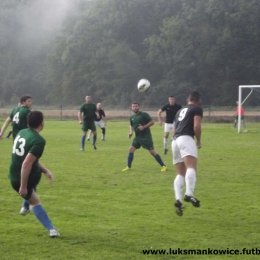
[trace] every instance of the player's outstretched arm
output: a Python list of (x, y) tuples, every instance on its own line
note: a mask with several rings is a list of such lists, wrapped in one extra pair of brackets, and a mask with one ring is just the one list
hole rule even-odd
[(1, 140), (4, 135), (4, 133), (6, 129), (12, 120), (10, 117), (8, 117), (2, 127), (0, 131), (0, 138)]
[(197, 147), (200, 148), (202, 147), (201, 140), (201, 120), (202, 120), (200, 116), (195, 116), (194, 119), (194, 131), (197, 143)]
[(40, 162), (38, 162), (38, 164), (41, 170), (46, 176), (46, 178), (50, 179), (50, 183), (52, 184), (54, 180), (53, 174)]
[(82, 123), (82, 113), (80, 112), (78, 112), (78, 120), (81, 125)]
[(30, 172), (31, 172), (32, 166), (36, 159), (37, 159), (33, 154), (29, 153), (28, 153), (23, 162), (21, 170), (21, 181), (20, 185), (19, 194), (22, 196), (26, 196), (28, 191), (27, 188), (28, 180)]
[(157, 113), (159, 125), (161, 126), (162, 124), (162, 119), (161, 115), (162, 111), (160, 108)]

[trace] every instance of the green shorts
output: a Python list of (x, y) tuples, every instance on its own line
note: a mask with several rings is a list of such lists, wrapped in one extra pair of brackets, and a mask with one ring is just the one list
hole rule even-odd
[(83, 121), (82, 128), (83, 131), (86, 132), (89, 130), (94, 131), (96, 131), (95, 121), (94, 120), (92, 121)]
[(138, 149), (142, 146), (144, 148), (148, 150), (154, 150), (153, 142), (152, 137), (151, 135), (146, 135), (144, 136), (139, 136), (135, 137), (132, 143), (132, 146), (136, 148), (137, 149)]

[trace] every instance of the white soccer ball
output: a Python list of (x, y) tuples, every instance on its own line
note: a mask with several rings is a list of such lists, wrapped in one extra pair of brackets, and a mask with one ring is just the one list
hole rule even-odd
[(150, 84), (149, 80), (145, 79), (140, 79), (138, 82), (137, 87), (139, 91), (143, 93), (148, 91), (149, 90), (151, 85)]

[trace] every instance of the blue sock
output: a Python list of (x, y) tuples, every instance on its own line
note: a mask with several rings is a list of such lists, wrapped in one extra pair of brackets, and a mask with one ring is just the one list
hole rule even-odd
[(85, 140), (86, 136), (82, 136), (81, 145), (82, 149), (84, 149), (85, 144)]
[(155, 155), (154, 157), (158, 163), (162, 166), (166, 166), (165, 165), (162, 160), (159, 154)]
[(97, 142), (96, 141), (97, 136), (95, 135), (93, 135), (93, 141), (92, 145), (93, 145)]
[(132, 160), (133, 162), (134, 154), (133, 153), (129, 153), (127, 160), (127, 165), (130, 169), (131, 168)]
[(54, 229), (54, 227), (46, 212), (42, 207), (42, 205), (38, 205), (33, 207), (33, 211), (35, 215), (37, 218), (47, 230)]
[(24, 208), (29, 209), (29, 205), (30, 206), (28, 202), (25, 200), (23, 200), (22, 204), (22, 208), (23, 206)]

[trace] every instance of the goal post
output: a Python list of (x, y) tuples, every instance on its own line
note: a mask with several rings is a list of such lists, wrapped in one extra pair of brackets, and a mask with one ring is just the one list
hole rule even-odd
[[(247, 99), (252, 93), (254, 90), (255, 89), (259, 88), (260, 90), (260, 85), (241, 85), (239, 86), (238, 97), (238, 107), (241, 107)], [(238, 109), (238, 123), (237, 121), (238, 129), (238, 133), (242, 132), (241, 131), (241, 109)], [(244, 100), (242, 100), (242, 93), (243, 89), (251, 89), (251, 90)]]

